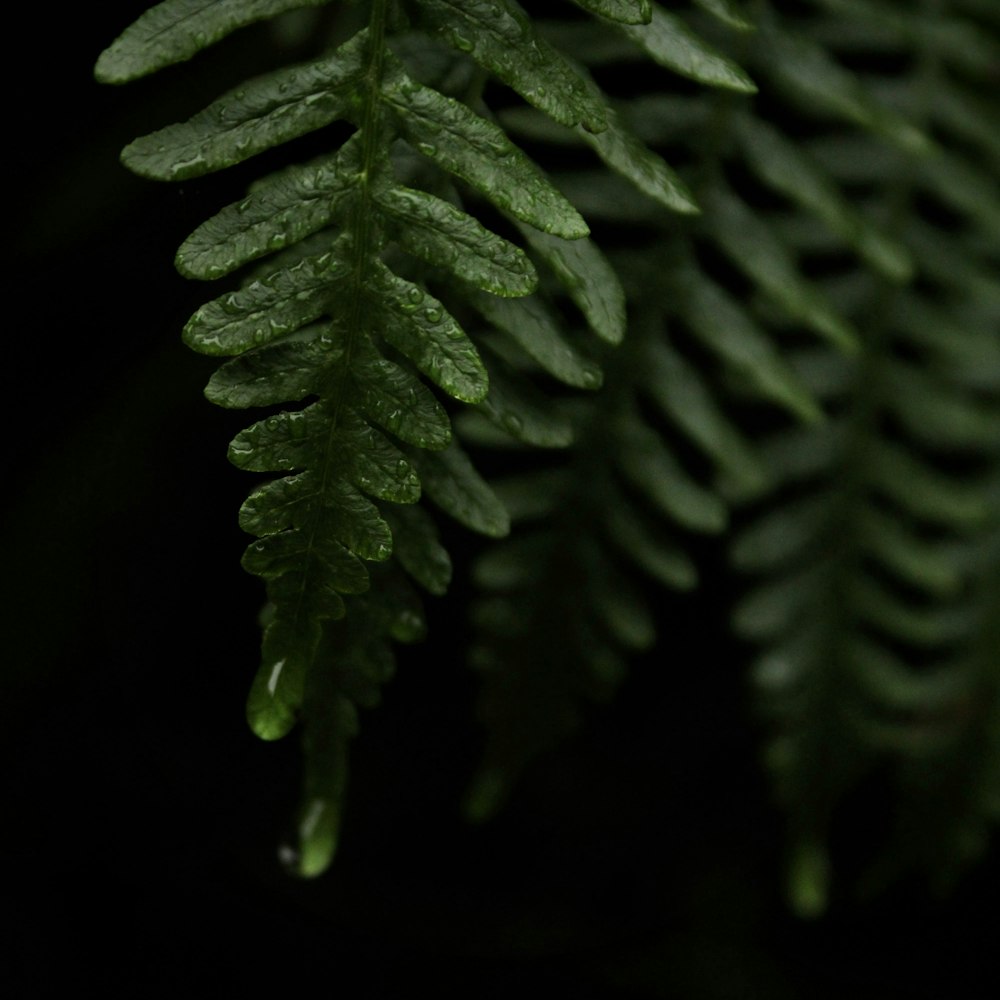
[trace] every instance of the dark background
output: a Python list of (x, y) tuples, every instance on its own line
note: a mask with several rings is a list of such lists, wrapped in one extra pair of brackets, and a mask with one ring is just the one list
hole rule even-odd
[(614, 704), (592, 711), (587, 729), (531, 771), (500, 818), (481, 828), (464, 825), (457, 808), (481, 748), (473, 712), (475, 680), (462, 661), (461, 572), (469, 553), (459, 552), (457, 593), (430, 606), (431, 640), (404, 653), (381, 708), (361, 717), (341, 849), (331, 874), (308, 884), (287, 877), (275, 854), (297, 800), (299, 769), (295, 737), (273, 746), (256, 741), (244, 724), (243, 700), (257, 663), (260, 584), (237, 566), (244, 542), (234, 515), (251, 482), (225, 462), (226, 443), (247, 418), (210, 407), (200, 392), (215, 364), (184, 349), (179, 328), (210, 292), (175, 275), (173, 250), (198, 223), (239, 192), (258, 166), (172, 188), (141, 181), (118, 166), (117, 152), (130, 138), (195, 111), (228, 85), (267, 64), (266, 36), (254, 28), (197, 62), (121, 89), (99, 87), (90, 74), (96, 55), (145, 6), (143, 2), (29, 9), (9, 42), (17, 58), (7, 63), (4, 382), (6, 411), (2, 533), (4, 912), (16, 995), (31, 995), (72, 975), (96, 989), (146, 991), (316, 981), (331, 992), (350, 982), (352, 996), (394, 994), (425, 984), (441, 995), (500, 997), (528, 984), (589, 996), (726, 998), (990, 996), (996, 945), (998, 873), (995, 852), (945, 900), (933, 899), (915, 882), (868, 902), (839, 893), (827, 917), (809, 924), (790, 917), (781, 901), (782, 827), (760, 770), (740, 651), (726, 637), (727, 585), (720, 554), (706, 551), (707, 585), (697, 599), (661, 606), (660, 624), (673, 650), (639, 661)]

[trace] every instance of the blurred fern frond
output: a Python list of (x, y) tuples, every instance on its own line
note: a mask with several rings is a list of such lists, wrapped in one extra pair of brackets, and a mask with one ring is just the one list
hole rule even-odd
[[(328, 129), (330, 152), (277, 170), (197, 229), (178, 251), (177, 266), (193, 279), (243, 278), (196, 313), (184, 333), (193, 349), (226, 358), (205, 392), (219, 406), (267, 408), (265, 416), (234, 439), (229, 458), (243, 469), (280, 476), (255, 488), (240, 515), (252, 535), (243, 566), (268, 582), (262, 657), (248, 707), (254, 731), (270, 740), (305, 722), (306, 782), (294, 863), (304, 875), (323, 871), (335, 848), (356, 706), (373, 705), (393, 666), (393, 644), (419, 640), (425, 628), (418, 590), (443, 595), (452, 572), (435, 520), (440, 513), (490, 540), (475, 563), (471, 660), (481, 672), (486, 755), (467, 802), (476, 817), (494, 812), (530, 761), (575, 728), (585, 701), (609, 698), (635, 655), (685, 657), (671, 642), (672, 593), (696, 591), (705, 547), (729, 548), (743, 591), (733, 629), (761, 649), (753, 674), (777, 793), (789, 817), (789, 899), (803, 915), (823, 910), (838, 863), (837, 831), (857, 808), (857, 790), (881, 781), (893, 809), (886, 840), (871, 840), (871, 886), (916, 863), (941, 876), (981, 847), (1000, 800), (996, 654), (998, 432), (1000, 428), (1000, 114), (990, 98), (1000, 80), (1000, 23), (989, 3), (923, 0), (907, 14), (880, 0), (694, 0), (665, 7), (647, 0), (581, 0), (551, 21), (512, 1), (372, 0), (337, 12), (325, 55), (247, 82), (189, 119), (131, 143), (122, 159), (140, 174), (169, 181), (201, 176)], [(190, 58), (236, 29), (320, 2), (167, 0), (144, 14), (99, 60), (98, 78), (120, 83)]]

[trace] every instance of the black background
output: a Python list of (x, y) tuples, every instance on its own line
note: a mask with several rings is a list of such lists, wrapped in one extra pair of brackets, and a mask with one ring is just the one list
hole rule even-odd
[[(168, 188), (134, 178), (118, 165), (118, 150), (132, 137), (192, 112), (259, 64), (265, 36), (255, 28), (194, 63), (122, 89), (97, 86), (90, 73), (97, 54), (145, 5), (139, 2), (30, 9), (9, 41), (16, 58), (7, 63), (4, 390), (2, 758), (6, 939), (18, 995), (32, 995), (71, 976), (92, 987), (132, 993), (279, 984), (373, 996), (427, 986), (440, 995), (500, 997), (529, 984), (582, 996), (725, 998), (989, 996), (996, 945), (998, 872), (994, 853), (943, 901), (908, 883), (870, 902), (838, 894), (827, 917), (809, 924), (790, 917), (781, 901), (782, 828), (760, 769), (744, 674), (745, 653), (726, 638), (727, 581), (719, 555), (706, 551), (707, 585), (696, 600), (661, 605), (660, 625), (672, 649), (638, 662), (615, 703), (592, 711), (587, 729), (531, 771), (502, 816), (482, 828), (464, 825), (457, 806), (481, 748), (473, 711), (475, 680), (462, 661), (461, 592), (430, 606), (431, 640), (403, 655), (382, 707), (362, 717), (341, 848), (331, 874), (306, 884), (286, 876), (275, 854), (298, 796), (296, 741), (263, 745), (245, 727), (242, 703), (257, 661), (259, 584), (238, 568), (243, 543), (234, 513), (251, 484), (225, 461), (226, 442), (246, 419), (209, 406), (200, 392), (214, 365), (181, 346), (179, 328), (209, 292), (178, 277), (170, 266), (175, 246), (259, 169)], [(470, 553), (457, 551), (459, 577)]]

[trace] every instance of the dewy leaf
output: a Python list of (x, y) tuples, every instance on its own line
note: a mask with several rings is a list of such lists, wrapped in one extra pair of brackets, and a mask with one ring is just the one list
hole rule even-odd
[(251, 687), (247, 702), (247, 719), (255, 735), (264, 740), (276, 740), (286, 735), (295, 724), (297, 709), (301, 703), (305, 678), (314, 659), (321, 635), (321, 626), (317, 620), (303, 616), (302, 620), (277, 618), (265, 628), (262, 643), (262, 661)]
[(596, 132), (606, 127), (604, 104), (590, 91), (585, 82), (560, 53), (539, 35), (525, 11), (513, 0), (420, 0), (419, 8), (423, 17), (456, 48), (467, 53), (477, 62), (521, 95), (524, 99), (563, 124), (570, 126), (580, 124), (589, 131)]
[(573, 0), (579, 7), (614, 21), (626, 24), (648, 24), (651, 17), (651, 9), (650, 0)]
[(239, 467), (254, 471), (283, 471), (307, 467), (328, 450), (338, 457), (332, 461), (337, 472), (357, 488), (372, 496), (399, 503), (411, 503), (419, 499), (420, 487), (415, 474), (401, 452), (382, 435), (344, 405), (334, 416), (326, 402), (318, 402), (301, 411), (286, 411), (257, 422), (239, 433), (230, 446), (230, 460)]
[(344, 617), (345, 607), (341, 593), (361, 593), (368, 588), (368, 575), (363, 565), (326, 533), (291, 530), (268, 536), (248, 546), (243, 562), (245, 569), (268, 579), (268, 595), (275, 605), (275, 614), (264, 630), (261, 663), (248, 697), (247, 714), (252, 729), (261, 738), (271, 740), (284, 736), (294, 724), (322, 635), (323, 624)]
[(446, 450), (435, 452), (416, 452), (411, 455), (411, 460), (416, 467), (424, 492), (444, 511), (460, 523), (473, 530), (492, 537), (502, 537), (509, 533), (510, 526), (508, 514), (494, 492), (474, 468), (463, 450), (453, 441)]
[(335, 154), (272, 175), (254, 185), (248, 197), (224, 209), (198, 227), (184, 242), (177, 253), (176, 264), (181, 273), (188, 277), (211, 279), (227, 274), (251, 260), (292, 245), (327, 226), (342, 213), (344, 203), (356, 184), (356, 173), (351, 170), (357, 157), (358, 138), (356, 134)]
[(695, 214), (699, 212), (697, 204), (684, 183), (659, 155), (652, 151), (626, 127), (617, 112), (609, 111), (607, 128), (600, 133), (592, 135), (580, 129), (579, 134), (595, 151), (603, 162), (634, 184), (639, 190), (672, 211), (684, 214)]
[(555, 273), (596, 334), (609, 343), (618, 344), (624, 337), (626, 322), (625, 294), (614, 270), (594, 243), (587, 238), (569, 241), (521, 226), (520, 231), (530, 245)]
[(198, 309), (184, 328), (184, 342), (194, 350), (211, 355), (235, 355), (255, 346), (260, 346), (316, 320), (328, 309), (331, 285), (349, 273), (349, 265), (331, 252), (321, 255), (308, 257), (291, 267), (250, 283), (245, 289), (225, 294)]
[(292, 342), (281, 342), (250, 351), (221, 365), (211, 377), (205, 389), (205, 397), (217, 405), (227, 408), (241, 408), (270, 405), (299, 400), (317, 390), (323, 367), (335, 358), (332, 340), (324, 335), (329, 325), (322, 323), (308, 329), (311, 335)]
[(381, 334), (398, 350), (411, 360), (424, 374), (456, 399), (474, 403), (483, 399), (488, 391), (488, 376), (476, 349), (463, 330), (438, 300), (415, 285), (396, 275), (380, 263), (374, 268), (371, 308), (382, 316)]
[[(369, 585), (368, 573), (363, 563), (340, 544), (321, 537), (310, 539), (306, 533), (297, 529), (291, 529), (266, 536), (250, 544), (245, 551), (242, 561), (244, 569), (267, 580), (277, 579), (292, 571), (296, 571), (310, 559), (316, 558), (323, 562), (333, 593), (357, 594), (365, 592)], [(338, 600), (333, 600), (329, 608), (319, 608), (319, 618), (338, 618), (342, 609)]]
[(105, 83), (124, 83), (138, 78), (172, 64), (184, 61), (238, 29), (259, 20), (274, 17), (288, 10), (325, 4), (329, 0), (165, 0), (148, 10), (123, 32), (100, 56), (95, 71), (96, 80)]
[(688, 28), (681, 19), (667, 13), (659, 5), (652, 3), (652, 20), (648, 25), (638, 26), (618, 25), (619, 29), (659, 64), (681, 75), (706, 85), (746, 93), (756, 93), (757, 87), (740, 67), (716, 51)]
[(397, 223), (399, 243), (408, 252), (432, 264), (446, 268), (462, 279), (496, 295), (517, 296), (531, 293), (537, 284), (537, 276), (531, 262), (521, 249), (483, 227), (477, 220), (449, 203), (422, 191), (401, 187), (388, 188), (376, 196), (378, 206)]
[(451, 428), (448, 416), (431, 391), (412, 373), (388, 360), (374, 357), (354, 365), (353, 372), (355, 384), (360, 393), (362, 407), (369, 418), (402, 440), (419, 447), (435, 449), (445, 447), (451, 439)]
[(363, 559), (382, 561), (390, 556), (392, 543), (391, 532), (374, 505), (355, 488), (340, 478), (326, 481), (312, 469), (295, 475), (265, 483), (250, 494), (240, 510), (240, 525), (247, 533), (264, 536), (293, 527), (335, 540)]
[(122, 162), (130, 169), (143, 176), (161, 180), (184, 180), (224, 168), (347, 116), (351, 108), (352, 92), (362, 69), (362, 57), (368, 29), (359, 32), (334, 53), (306, 65), (280, 69), (233, 90), (189, 119), (135, 140), (122, 151)]
[(537, 228), (570, 239), (588, 235), (589, 229), (577, 211), (539, 171), (532, 161), (511, 142), (500, 128), (475, 114), (463, 104), (411, 80), (400, 70), (385, 81), (383, 87), (386, 100), (401, 130), (422, 154), (467, 182), (501, 209)]

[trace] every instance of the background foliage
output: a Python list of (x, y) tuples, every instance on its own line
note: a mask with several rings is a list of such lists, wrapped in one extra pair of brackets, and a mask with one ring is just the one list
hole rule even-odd
[[(671, 530), (674, 584), (696, 567), (700, 588), (674, 596), (606, 547), (571, 546), (567, 562), (488, 555), (475, 571), (486, 604), (463, 584), (428, 609), (432, 673), (406, 660), (356, 746), (344, 857), (324, 887), (290, 887), (270, 868), (279, 817), (295, 804), (296, 754), (246, 742), (231, 699), (256, 655), (246, 625), (257, 591), (231, 570), (242, 539), (208, 512), (238, 505), (247, 488), (235, 471), (227, 481), (197, 393), (212, 371), (176, 349), (172, 336), (203, 298), (162, 266), (186, 235), (257, 176), (257, 169), (156, 193), (106, 169), (121, 142), (157, 123), (180, 119), (278, 57), (264, 28), (229, 42), (226, 57), (177, 70), (169, 87), (148, 80), (135, 95), (86, 95), (115, 124), (96, 137), (83, 98), (58, 151), (43, 136), (23, 145), (24, 188), (37, 191), (19, 248), (26, 276), (63, 274), (65, 296), (34, 282), (11, 370), (46, 372), (50, 397), (17, 440), (11, 462), (30, 471), (11, 500), (13, 678), (9, 733), (22, 765), (14, 786), (29, 835), (19, 845), (39, 874), (26, 926), (36, 945), (77, 923), (81, 898), (98, 891), (145, 914), (169, 900), (203, 908), (182, 939), (249, 900), (257, 933), (298, 946), (350, 927), (358, 955), (385, 937), (398, 961), (449, 962), (452, 976), (530, 974), (563, 985), (732, 996), (719, 956), (736, 982), (763, 995), (861, 984), (862, 958), (876, 953), (880, 994), (975, 961), (989, 926), (970, 922), (992, 879), (984, 866), (945, 903), (930, 903), (911, 870), (943, 874), (988, 813), (991, 682), (991, 491), (995, 241), (989, 88), (995, 66), (989, 5), (927, 5), (924, 30), (877, 17), (877, 6), (836, 4), (775, 5), (751, 37), (696, 20), (762, 87), (757, 98), (709, 94), (648, 68), (615, 91), (635, 128), (681, 170), (705, 211), (698, 219), (659, 218), (618, 190), (611, 219), (585, 200), (595, 181), (572, 185), (581, 156), (512, 101), (503, 120), (577, 197), (627, 284), (633, 321), (625, 344), (607, 357), (599, 420), (570, 404), (581, 457), (543, 462), (585, 482), (596, 503), (555, 526), (576, 543), (625, 507), (593, 440), (652, 427), (702, 491), (697, 510), (731, 509), (733, 544)], [(578, 567), (609, 559), (647, 604), (662, 638), (651, 650), (643, 623), (612, 621), (608, 656), (556, 672), (557, 689), (518, 694), (516, 705), (579, 705), (620, 678), (621, 646), (638, 646), (615, 702), (584, 711), (585, 728), (530, 766), (500, 818), (471, 833), (454, 810), (480, 751), (470, 705), (485, 696), (502, 759), (504, 699), (468, 675), (462, 649), (485, 650), (521, 584), (509, 566), (550, 567), (529, 593), (564, 594), (568, 583), (606, 579)], [(832, 845), (837, 881), (832, 914), (811, 929), (792, 926), (778, 900), (783, 834), (753, 760), (760, 742), (742, 688), (750, 648), (727, 636), (729, 607), (766, 653), (756, 674), (774, 737), (770, 758), (793, 821), (792, 897), (809, 909), (819, 844)], [(753, 322), (792, 365), (769, 380), (718, 337)], [(818, 72), (803, 38), (864, 79), (866, 91), (807, 90), (794, 70)], [(497, 482), (525, 460), (508, 446), (479, 461)], [(443, 528), (460, 580), (472, 569), (464, 534)], [(140, 960), (163, 947), (163, 933), (130, 928)], [(929, 943), (913, 967), (898, 962), (905, 938)], [(580, 599), (545, 613), (570, 615), (559, 634), (573, 636)], [(879, 859), (907, 861), (902, 880), (884, 882)], [(933, 20), (948, 13), (974, 19), (976, 33)], [(478, 450), (499, 440), (474, 424), (465, 429)], [(685, 402), (657, 406), (656, 385), (666, 384)], [(922, 157), (914, 125), (943, 148)], [(622, 538), (627, 529), (612, 521), (592, 538)], [(78, 67), (122, 26), (107, 25)], [(471, 633), (461, 620), (470, 604), (483, 608)], [(537, 540), (546, 552), (566, 545), (549, 532)], [(201, 852), (183, 847), (197, 828), (205, 831)], [(669, 286), (649, 260), (672, 262)], [(948, 684), (923, 683), (944, 663)], [(830, 416), (815, 422), (810, 394)]]

